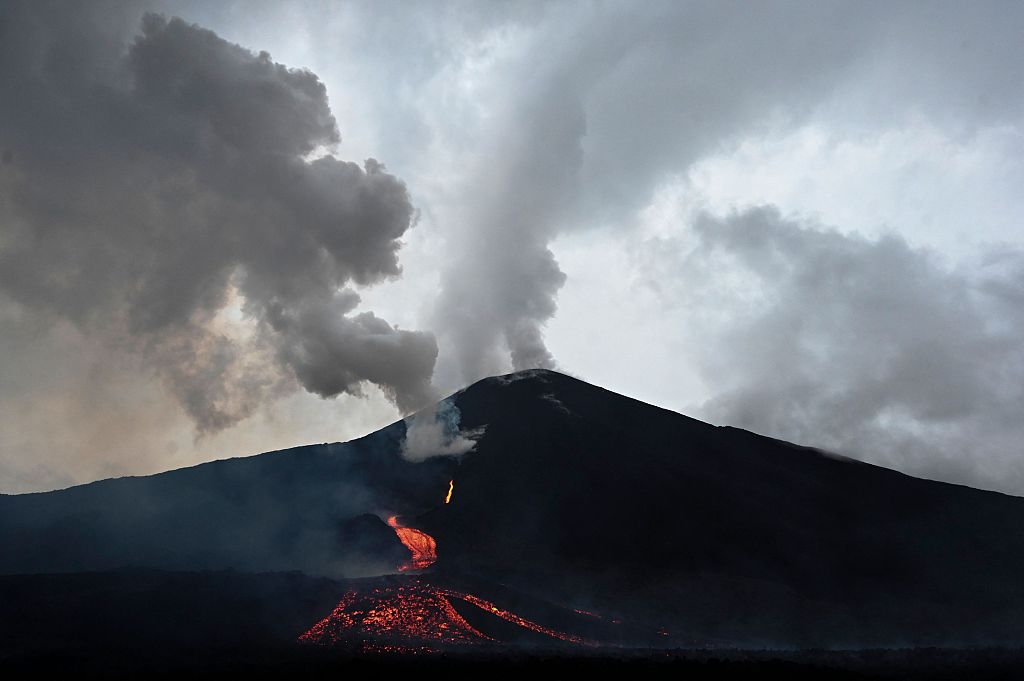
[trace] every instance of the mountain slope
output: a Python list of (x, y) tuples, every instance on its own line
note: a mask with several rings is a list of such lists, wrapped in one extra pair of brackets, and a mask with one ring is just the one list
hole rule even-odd
[(1024, 499), (921, 479), (727, 427), (717, 427), (642, 403), (553, 372), (532, 372), (482, 381), (456, 396), (464, 428), (487, 427), (474, 455), (465, 457), (454, 476), (456, 493), (450, 506), (423, 515), (419, 524), (438, 539), (439, 566), (481, 572), (527, 586), (542, 576), (546, 591), (556, 589), (577, 602), (653, 617), (696, 635), (760, 643), (871, 645), (910, 640), (935, 643), (980, 643), (1021, 640), (1024, 607), (1024, 536), (1017, 530), (1024, 521)]
[[(638, 631), (661, 631), (665, 646), (707, 641), (731, 645), (840, 646), (1024, 644), (1024, 499), (921, 479), (728, 427), (717, 427), (630, 399), (551, 371), (530, 371), (483, 380), (449, 398), (460, 411), (463, 430), (484, 429), (472, 454), (410, 463), (399, 455), (406, 425), (401, 421), (353, 443), (315, 446), (214, 463), (155, 476), (107, 481), (51, 493), (0, 498), (0, 573), (69, 572), (136, 566), (166, 569), (302, 570), (312, 574), (365, 574), (393, 570), (403, 549), (377, 518), (392, 512), (436, 539), (438, 558), (433, 579), (501, 583), (533, 597), (623, 620)], [(450, 504), (443, 503), (450, 479), (455, 484)]]
[(365, 513), (379, 514), (428, 505), (450, 478), (451, 460), (436, 459), (413, 465), (399, 455), (405, 424), (399, 422), (353, 442), (307, 446), (243, 458), (224, 460), (150, 476), (112, 479), (53, 492), (0, 497), (0, 544), (12, 549), (0, 552), (0, 574), (70, 572), (139, 567), (173, 570), (245, 569), (254, 571), (297, 570), (326, 575), (358, 575), (389, 570), (408, 553), (380, 519), (357, 519)]

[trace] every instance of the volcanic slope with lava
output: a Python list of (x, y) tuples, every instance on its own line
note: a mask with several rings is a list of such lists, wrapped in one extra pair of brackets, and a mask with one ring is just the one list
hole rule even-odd
[[(561, 611), (556, 616), (562, 629), (555, 629), (476, 595), (443, 585), (444, 578), (421, 576), (403, 576), (370, 580), (346, 592), (332, 612), (299, 637), (300, 642), (328, 646), (351, 646), (365, 651), (387, 646), (409, 650), (434, 651), (470, 646), (527, 645), (551, 648), (572, 645), (596, 646), (614, 641), (616, 635), (592, 620), (597, 616)], [(557, 610), (556, 606), (544, 604), (541, 609)], [(584, 638), (587, 633), (594, 639)]]
[[(583, 649), (588, 644), (689, 647), (709, 642), (736, 647), (847, 647), (1024, 645), (1024, 499), (927, 480), (729, 427), (715, 426), (616, 394), (553, 371), (529, 371), (485, 379), (446, 399), (443, 406), (476, 446), (460, 457), (440, 454), (413, 462), (402, 455), (409, 422), (400, 421), (360, 439), (228, 460), (146, 477), (110, 480), (43, 494), (0, 496), (0, 574), (27, 576), (5, 578), (0, 618), (19, 647), (36, 635), (56, 641), (51, 594), (60, 593), (60, 618), (84, 623), (74, 631), (107, 631), (120, 620), (119, 642), (157, 632), (217, 644), (226, 637), (320, 644), (359, 641), (409, 647), (551, 645)], [(202, 627), (194, 613), (238, 612), (237, 602), (245, 606), (244, 627)], [(125, 604), (151, 602), (144, 590), (160, 594), (160, 607), (126, 609)]]
[[(622, 635), (631, 629), (608, 625), (621, 625), (621, 621), (606, 623), (601, 616), (577, 609), (573, 611), (504, 590), (504, 597), (539, 613), (541, 618), (558, 620), (562, 629), (553, 628), (453, 585), (451, 578), (429, 569), (437, 560), (436, 541), (423, 531), (409, 527), (396, 515), (386, 520), (410, 554), (410, 558), (396, 567), (399, 571), (417, 574), (364, 580), (350, 586), (332, 612), (299, 637), (299, 642), (316, 645), (349, 647), (362, 651), (383, 651), (429, 652), (483, 644), (553, 646), (560, 644), (596, 646), (623, 643)], [(444, 504), (451, 503), (455, 482), (450, 480)], [(495, 585), (477, 584), (477, 589), (494, 592)]]

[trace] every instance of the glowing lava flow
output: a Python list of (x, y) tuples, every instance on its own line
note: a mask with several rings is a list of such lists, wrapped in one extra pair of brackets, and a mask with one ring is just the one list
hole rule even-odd
[(494, 604), (471, 594), (459, 594), (452, 592), (453, 595), (490, 613), (500, 618), (532, 631), (565, 641), (579, 644), (586, 642), (580, 637), (576, 636), (545, 627), (506, 610), (500, 609)]
[(398, 516), (391, 516), (387, 521), (388, 525), (394, 529), (399, 539), (412, 553), (411, 560), (399, 567), (399, 571), (416, 570), (423, 570), (437, 561), (436, 542), (433, 537), (419, 530), (402, 526), (398, 520)]
[(492, 615), (534, 632), (564, 641), (579, 644), (588, 643), (580, 637), (557, 631), (500, 608), (493, 603), (473, 595), (430, 585), (419, 578), (401, 585), (389, 585), (375, 588), (369, 593), (347, 592), (330, 615), (316, 624), (301, 636), (299, 641), (321, 645), (333, 645), (366, 637), (381, 641), (418, 645), (435, 643), (454, 644), (473, 644), (495, 640), (470, 625), (455, 609), (451, 602), (457, 599), (474, 606)]
[(299, 641), (321, 645), (330, 645), (368, 638), (379, 641), (418, 645), (441, 644), (470, 644), (493, 640), (469, 624), (452, 606), (449, 592), (416, 580), (402, 585), (388, 585), (377, 587), (368, 593), (347, 592), (332, 613), (300, 636)]
[[(457, 600), (526, 629), (559, 640), (579, 644), (588, 642), (579, 637), (552, 629), (526, 619), (477, 596), (432, 585), (419, 577), (396, 578), (370, 590), (346, 592), (333, 612), (299, 637), (301, 642), (323, 645), (334, 645), (358, 642), (364, 651), (414, 652), (431, 649), (431, 645), (460, 645), (496, 641), (468, 623), (451, 603)], [(419, 530), (403, 526), (396, 515), (388, 518), (387, 523), (412, 554), (411, 560), (399, 567), (400, 571), (423, 570), (437, 561), (437, 545), (433, 537)], [(450, 503), (454, 487), (452, 479), (444, 503)]]

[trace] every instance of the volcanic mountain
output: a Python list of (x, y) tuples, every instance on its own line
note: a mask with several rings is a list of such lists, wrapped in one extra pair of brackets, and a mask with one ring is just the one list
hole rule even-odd
[[(477, 440), (471, 452), (410, 462), (401, 453), (408, 425), (404, 420), (350, 443), (317, 445), (212, 463), (147, 477), (108, 480), (55, 492), (0, 497), (0, 575), (37, 575), (0, 577), (0, 622), (17, 622), (17, 640), (54, 613), (55, 603), (32, 597), (34, 590), (58, 593), (62, 616), (75, 604), (123, 603), (140, 593), (170, 602), (179, 597), (219, 612), (217, 597), (276, 614), (247, 618), (249, 637), (334, 644), (380, 633), (385, 644), (419, 646), (425, 641), (638, 646), (838, 647), (1024, 644), (1024, 499), (923, 479), (729, 427), (718, 427), (613, 393), (556, 372), (538, 370), (485, 379), (446, 399), (436, 411), (460, 415), (459, 427)], [(133, 615), (132, 631), (145, 626), (145, 608)], [(217, 628), (198, 626), (203, 636), (216, 636)]]

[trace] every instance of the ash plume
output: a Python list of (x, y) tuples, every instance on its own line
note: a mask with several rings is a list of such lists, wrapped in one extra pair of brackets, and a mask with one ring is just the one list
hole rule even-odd
[[(541, 26), (530, 26), (526, 51), (545, 55), (501, 74), (513, 86), (503, 89), (479, 165), (467, 173), (469, 205), (459, 214), (449, 267), (444, 275), (434, 323), (442, 346), (437, 382), (451, 388), (504, 371), (556, 367), (556, 359), (544, 342), (544, 327), (557, 311), (557, 296), (566, 279), (550, 246), (560, 235), (595, 228), (621, 229), (629, 224), (653, 187), (667, 175), (688, 167), (717, 143), (761, 118), (782, 91), (795, 108), (833, 88), (835, 75), (849, 64), (854, 32), (829, 29), (828, 39), (799, 55), (773, 49), (773, 40), (792, 23), (786, 12), (759, 11), (755, 21), (745, 12), (740, 23), (726, 5), (697, 7), (655, 2), (638, 6), (610, 4), (597, 10), (581, 4), (551, 8)], [(691, 67), (706, 60), (709, 49), (715, 56), (716, 79), (731, 85), (719, 87)], [(719, 55), (713, 45), (741, 45), (737, 54)], [(834, 17), (837, 24), (860, 26), (864, 17)]]
[(532, 130), (517, 130), (515, 121), (506, 121), (520, 143), (495, 152), (503, 157), (503, 163), (482, 181), (484, 189), (465, 216), (468, 232), (456, 250), (453, 263), (442, 279), (442, 293), (435, 311), (435, 325), (455, 350), (455, 383), (472, 381), (488, 375), (503, 373), (511, 362), (512, 369), (555, 368), (555, 359), (543, 341), (543, 325), (556, 313), (556, 295), (566, 279), (547, 244), (559, 230), (578, 170), (583, 121), (572, 101), (560, 95), (549, 99), (544, 89), (527, 115), (539, 126), (550, 127), (543, 143), (531, 138)]
[(685, 177), (695, 164), (734, 140), (775, 128), (795, 129), (824, 115), (842, 123), (848, 110), (876, 120), (897, 120), (911, 112), (957, 122), (964, 134), (982, 124), (1017, 124), (1023, 107), (1018, 88), (1008, 86), (1020, 72), (1019, 42), (1013, 32), (1021, 17), (1007, 5), (902, 7), (828, 2), (762, 4), (653, 2), (643, 3), (554, 3), (510, 17), (503, 11), (480, 9), (480, 24), (495, 13), (500, 28), (478, 42), (495, 82), (479, 86), (485, 100), (478, 128), (460, 124), (450, 144), (479, 147), (479, 161), (459, 170), (465, 177), (459, 209), (450, 216), (448, 260), (434, 322), (442, 348), (436, 380), (445, 388), (456, 388), (483, 377), (515, 369), (554, 366), (555, 356), (544, 340), (545, 325), (554, 315), (565, 276), (551, 247), (562, 236), (589, 231), (596, 242), (627, 233), (660, 185)]
[(102, 338), (112, 351), (136, 353), (163, 380), (202, 433), (220, 430), (247, 416), (263, 402), (301, 387), (324, 397), (357, 392), (365, 382), (378, 384), (403, 412), (427, 402), (437, 346), (429, 333), (399, 329), (368, 311), (357, 311), (359, 296), (350, 288), (400, 276), (399, 240), (413, 224), (414, 212), (405, 184), (372, 158), (359, 165), (333, 155), (340, 138), (323, 83), (312, 72), (287, 67), (180, 19), (145, 13), (139, 25), (129, 21), (136, 10), (109, 12), (123, 21), (108, 21), (108, 5), (4, 3), (0, 20), (0, 99), (19, 104), (0, 108), (0, 294), (33, 316), (54, 323), (70, 321), (87, 336)]

